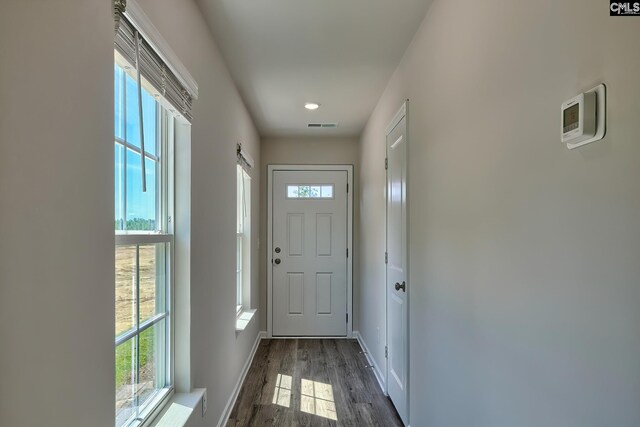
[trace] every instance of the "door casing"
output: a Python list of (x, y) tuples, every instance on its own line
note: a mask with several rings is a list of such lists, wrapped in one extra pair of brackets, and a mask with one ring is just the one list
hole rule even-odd
[[(347, 247), (349, 255), (347, 259), (347, 334), (345, 338), (353, 338), (353, 196), (354, 192), (353, 177), (353, 165), (293, 165), (286, 164), (282, 165), (267, 165), (267, 246), (266, 250), (267, 258), (267, 338), (273, 338), (273, 266), (272, 262), (273, 246), (273, 171), (347, 171), (347, 176), (348, 189), (347, 198)], [(286, 339), (307, 338), (303, 336), (301, 337), (276, 337)], [(308, 337), (310, 338), (322, 338), (324, 337)], [(335, 339), (337, 337), (327, 337)]]

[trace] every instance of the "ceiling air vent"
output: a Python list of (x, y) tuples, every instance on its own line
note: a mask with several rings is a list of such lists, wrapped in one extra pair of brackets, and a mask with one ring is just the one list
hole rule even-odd
[(310, 123), (306, 126), (308, 126), (308, 128), (337, 128), (339, 124), (335, 123)]

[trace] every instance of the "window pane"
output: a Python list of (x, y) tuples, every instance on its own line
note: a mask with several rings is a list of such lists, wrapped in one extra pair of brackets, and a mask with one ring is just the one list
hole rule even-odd
[(163, 388), (167, 385), (166, 380), (167, 365), (166, 350), (166, 325), (164, 319), (127, 341), (116, 347), (116, 426), (123, 426), (131, 418), (139, 415), (156, 391)]
[(320, 197), (320, 187), (318, 186), (312, 186), (308, 187), (308, 197), (312, 197), (315, 198)]
[[(136, 80), (127, 74), (126, 77), (126, 88), (125, 92), (126, 104), (126, 141), (139, 148), (140, 146), (140, 137), (138, 101), (138, 92)], [(155, 155), (157, 152), (157, 140), (156, 136), (157, 126), (157, 103), (155, 99), (143, 86), (142, 95), (143, 118), (145, 145), (145, 151)]]
[(126, 75), (125, 92), (126, 114), (126, 141), (138, 148), (140, 145), (138, 104), (137, 89), (137, 82), (128, 74)]
[(114, 108), (115, 106), (114, 115), (114, 120), (115, 136), (118, 138), (125, 139), (124, 130), (124, 88), (122, 82), (123, 82), (124, 72), (118, 65), (114, 65)]
[(287, 185), (287, 198), (317, 198), (315, 199), (325, 198), (329, 199), (334, 197), (334, 185), (307, 185), (295, 184), (293, 185)]
[(136, 367), (137, 337), (132, 338), (116, 347), (115, 380), (116, 387), (115, 389), (116, 411), (116, 426), (122, 426), (135, 412), (136, 407), (135, 402)]
[(125, 168), (124, 161), (124, 147), (116, 142), (114, 145), (115, 180), (115, 230), (124, 230), (124, 223), (125, 219), (124, 208), (124, 196), (125, 198), (124, 185), (125, 180), (124, 173)]
[(155, 156), (158, 152), (157, 147), (158, 143), (157, 132), (157, 102), (153, 96), (143, 88), (142, 94), (143, 106), (143, 116), (145, 151)]
[(146, 194), (142, 190), (142, 172), (140, 155), (132, 150), (127, 150), (126, 185), (126, 202), (127, 206), (126, 215), (126, 230), (150, 231), (159, 229), (159, 224), (157, 224), (157, 212), (159, 208), (159, 198), (156, 190), (157, 162), (147, 159), (145, 163), (146, 166), (147, 188)]
[(115, 308), (116, 322), (115, 335), (117, 336), (135, 327), (136, 299), (136, 245), (129, 245), (127, 246), (116, 246), (116, 250), (115, 254), (116, 258), (115, 266), (116, 270), (116, 287)]
[(140, 323), (156, 315), (166, 311), (166, 300), (165, 296), (166, 282), (165, 265), (166, 244), (162, 243), (160, 244), (140, 245), (139, 250), (140, 299)]
[(333, 198), (333, 186), (322, 186), (321, 189), (321, 197), (324, 198)]
[(290, 185), (288, 185), (287, 188), (287, 197), (290, 198), (297, 198), (299, 197), (298, 192), (298, 186)]
[(237, 236), (237, 259), (236, 274), (237, 296), (237, 305), (242, 305), (242, 285), (243, 277), (242, 273), (243, 261), (243, 236)]
[(244, 186), (243, 177), (243, 172), (242, 168), (239, 164), (237, 167), (236, 181), (237, 185), (237, 212), (237, 226), (236, 233), (244, 233), (244, 191), (243, 184)]
[(154, 394), (156, 390), (163, 388), (165, 385), (165, 365), (166, 359), (164, 350), (166, 337), (165, 332), (165, 322), (164, 319), (141, 333), (139, 342), (140, 348), (140, 373), (137, 391), (139, 406), (143, 406)]

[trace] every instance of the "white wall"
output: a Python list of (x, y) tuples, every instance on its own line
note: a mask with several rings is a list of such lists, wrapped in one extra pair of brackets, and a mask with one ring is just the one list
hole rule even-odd
[[(193, 386), (208, 389), (208, 411), (203, 424), (214, 425), (218, 422), (258, 334), (259, 322), (255, 318), (244, 332), (235, 333), (236, 288), (236, 143), (241, 142), (257, 163), (260, 158), (260, 140), (250, 117), (232, 81), (222, 58), (197, 6), (191, 1), (176, 2), (172, 0), (144, 0), (140, 3), (145, 12), (199, 84), (199, 98), (194, 104), (191, 154), (192, 158), (191, 279), (191, 351)], [(252, 191), (252, 231), (254, 242), (258, 239), (259, 192)], [(252, 299), (256, 307), (258, 302), (257, 245), (253, 245)], [(259, 163), (250, 173), (254, 188), (261, 188)]]
[[(410, 251), (411, 427), (640, 426), (640, 221), (640, 147), (638, 143), (640, 107), (640, 21), (636, 18), (609, 18), (607, 4), (599, 0), (515, 1), (435, 0), (414, 40), (373, 113), (361, 139), (361, 269), (362, 273), (360, 330), (379, 364), (383, 362), (384, 337), (377, 343), (376, 326), (384, 327), (384, 172), (384, 130), (405, 98), (410, 98), (409, 149)], [(560, 103), (601, 82), (608, 84), (608, 132), (604, 141), (570, 152), (560, 143)]]
[(114, 297), (115, 290), (113, 212), (113, 21), (110, 2), (78, 0), (39, 1), (3, 0), (0, 22), (0, 425), (16, 427), (50, 426), (55, 427), (112, 427), (114, 423)]
[[(113, 105), (113, 21), (111, 1), (58, 0), (54, 2), (10, 0), (3, 2), (0, 18), (0, 342), (0, 425), (15, 427), (49, 426), (54, 427), (114, 426), (114, 354)], [(259, 331), (256, 320), (243, 333), (235, 335), (235, 143), (241, 141), (256, 160), (260, 158), (260, 143), (256, 132), (197, 7), (192, 1), (144, 0), (141, 6), (198, 82), (201, 95), (194, 105), (192, 134), (191, 247), (191, 350), (193, 386), (208, 388), (208, 412), (205, 420), (192, 419), (193, 425), (216, 425)], [(257, 246), (252, 290), (258, 295)], [(256, 191), (252, 211), (257, 226), (259, 199)], [(261, 185), (258, 168), (252, 174), (255, 185)]]
[[(260, 307), (267, 307), (267, 278), (266, 274), (267, 217), (267, 164), (347, 164), (354, 165), (354, 276), (353, 282), (354, 286), (354, 315), (354, 330), (357, 330), (357, 320), (358, 269), (358, 240), (359, 230), (357, 217), (359, 217), (357, 203), (359, 193), (359, 150), (357, 138), (328, 138), (308, 137), (304, 138), (287, 137), (283, 138), (267, 138), (262, 140), (261, 156), (262, 180), (260, 207), (260, 260)], [(266, 330), (266, 310), (263, 310), (260, 320), (262, 325), (261, 330)]]

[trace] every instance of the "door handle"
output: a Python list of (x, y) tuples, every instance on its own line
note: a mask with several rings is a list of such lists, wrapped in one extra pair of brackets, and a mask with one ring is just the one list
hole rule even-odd
[(281, 259), (277, 258), (274, 260), (275, 264), (279, 265), (281, 263)]
[(395, 289), (396, 291), (403, 290), (401, 291), (406, 292), (406, 282), (404, 281), (403, 280), (402, 284), (398, 283), (395, 284)]

